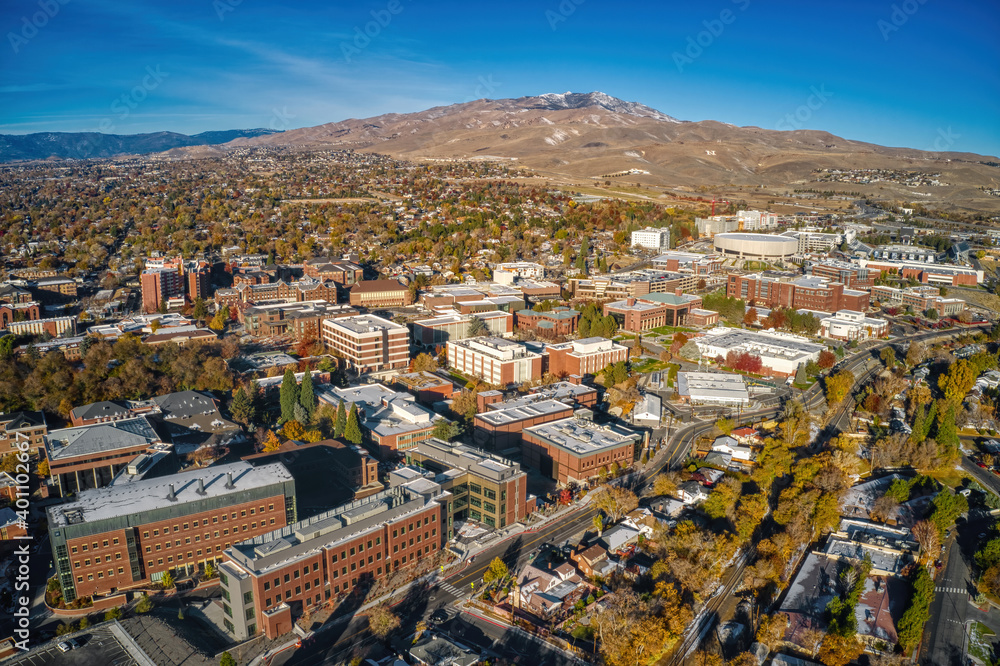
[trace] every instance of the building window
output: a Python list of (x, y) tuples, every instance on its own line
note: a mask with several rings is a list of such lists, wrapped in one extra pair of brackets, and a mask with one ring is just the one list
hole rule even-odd
[(250, 592), (246, 592), (243, 596), (243, 600), (244, 604), (248, 604), (252, 602), (253, 600), (253, 593), (251, 590)]
[(245, 612), (245, 619), (249, 621), (254, 619), (254, 609), (252, 608), (248, 608)]
[(224, 612), (227, 616), (232, 617), (233, 615), (231, 607), (227, 604), (223, 604)]

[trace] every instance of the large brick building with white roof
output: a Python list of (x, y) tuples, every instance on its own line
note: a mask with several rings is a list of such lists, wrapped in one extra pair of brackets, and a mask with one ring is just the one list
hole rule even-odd
[(492, 337), (482, 337), (456, 341), (448, 341), (447, 348), (448, 365), (469, 376), (478, 377), (492, 384), (505, 386), (511, 384), (517, 384), (541, 378), (542, 374), (542, 355), (529, 350), (526, 346), (518, 342)]
[(349, 367), (359, 373), (374, 372), (406, 368), (409, 363), (409, 333), (407, 328), (377, 316), (366, 314), (358, 316), (324, 320), (322, 324), (322, 339), (327, 346), (339, 352), (346, 360)]
[(254, 467), (245, 461), (161, 477), (131, 481), (126, 479), (107, 488), (79, 492), (73, 501), (47, 508), (48, 529), (58, 576), (66, 602), (85, 596), (104, 595), (158, 581), (167, 572), (192, 572), (221, 559), (224, 548), (259, 534), (264, 534), (296, 520), (294, 480), (283, 464), (276, 463)]
[(581, 415), (526, 428), (522, 432), (523, 462), (563, 485), (571, 481), (582, 481), (599, 475), (602, 469), (608, 470), (616, 464), (620, 467), (629, 467), (635, 458), (636, 446), (642, 438), (639, 433), (614, 425), (599, 425)]

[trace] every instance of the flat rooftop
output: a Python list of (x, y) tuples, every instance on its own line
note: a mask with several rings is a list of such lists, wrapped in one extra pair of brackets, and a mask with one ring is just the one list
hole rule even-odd
[(492, 404), (488, 406), (490, 410), (476, 415), (476, 418), (494, 426), (499, 426), (527, 419), (563, 412), (572, 408), (561, 402), (541, 396), (533, 396), (529, 395), (518, 399)]
[(520, 465), (507, 459), (462, 444), (448, 442), (435, 438), (417, 444), (412, 450), (449, 468), (463, 470), (475, 475), (496, 481), (506, 479), (517, 475), (521, 473)]
[(615, 425), (598, 425), (591, 421), (576, 417), (572, 417), (526, 428), (525, 431), (576, 456), (587, 456), (604, 450), (618, 447), (626, 443), (634, 442), (640, 438), (640, 434)]
[(345, 333), (354, 334), (363, 334), (380, 332), (384, 330), (391, 331), (407, 331), (406, 327), (394, 323), (383, 318), (372, 315), (365, 314), (356, 316), (327, 320), (323, 322), (324, 327), (338, 329)]
[(88, 457), (123, 449), (148, 445), (162, 440), (144, 415), (128, 419), (51, 431), (45, 438), (47, 456), (50, 461), (57, 462), (62, 460), (84, 456)]
[(678, 372), (677, 377), (678, 382), (677, 387), (679, 394), (697, 397), (723, 398), (748, 400), (749, 397), (743, 375), (702, 372)]
[[(273, 463), (255, 467), (249, 463), (241, 461), (202, 469), (80, 492), (73, 501), (47, 508), (48, 519), (51, 526), (62, 526), (88, 523), (206, 499), (240, 494), (251, 488), (259, 488), (292, 480), (292, 476), (282, 463)], [(233, 488), (227, 488), (229, 473), (233, 478)], [(204, 494), (199, 494), (198, 480), (203, 482)], [(175, 500), (167, 499), (173, 484)]]

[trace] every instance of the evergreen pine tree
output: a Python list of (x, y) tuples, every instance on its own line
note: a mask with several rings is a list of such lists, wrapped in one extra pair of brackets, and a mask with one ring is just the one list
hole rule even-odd
[(256, 418), (255, 409), (252, 399), (241, 385), (234, 394), (230, 407), (230, 413), (237, 422), (245, 426), (250, 426)]
[(360, 427), (357, 408), (356, 404), (352, 403), (347, 418), (343, 436), (346, 440), (354, 444), (360, 445), (362, 442), (362, 433)]
[(280, 389), (281, 423), (294, 419), (294, 408), (298, 401), (298, 385), (295, 378), (293, 370), (289, 367), (285, 372)]
[(339, 438), (343, 436), (347, 420), (347, 415), (343, 401), (340, 401), (338, 404), (334, 421), (334, 437)]
[(315, 396), (312, 379), (310, 371), (306, 371), (300, 386), (299, 395), (299, 404), (302, 406), (311, 420), (317, 406), (317, 400)]
[(918, 443), (924, 439), (925, 419), (925, 408), (921, 405), (917, 407), (914, 416), (914, 420), (909, 440), (914, 443)]

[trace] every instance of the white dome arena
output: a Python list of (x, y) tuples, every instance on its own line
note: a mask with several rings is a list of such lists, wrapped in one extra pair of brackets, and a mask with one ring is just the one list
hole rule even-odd
[(735, 232), (737, 233), (722, 233), (714, 235), (714, 247), (716, 251), (727, 256), (737, 256), (745, 259), (768, 260), (782, 260), (790, 258), (798, 251), (798, 239), (794, 237), (764, 234)]

